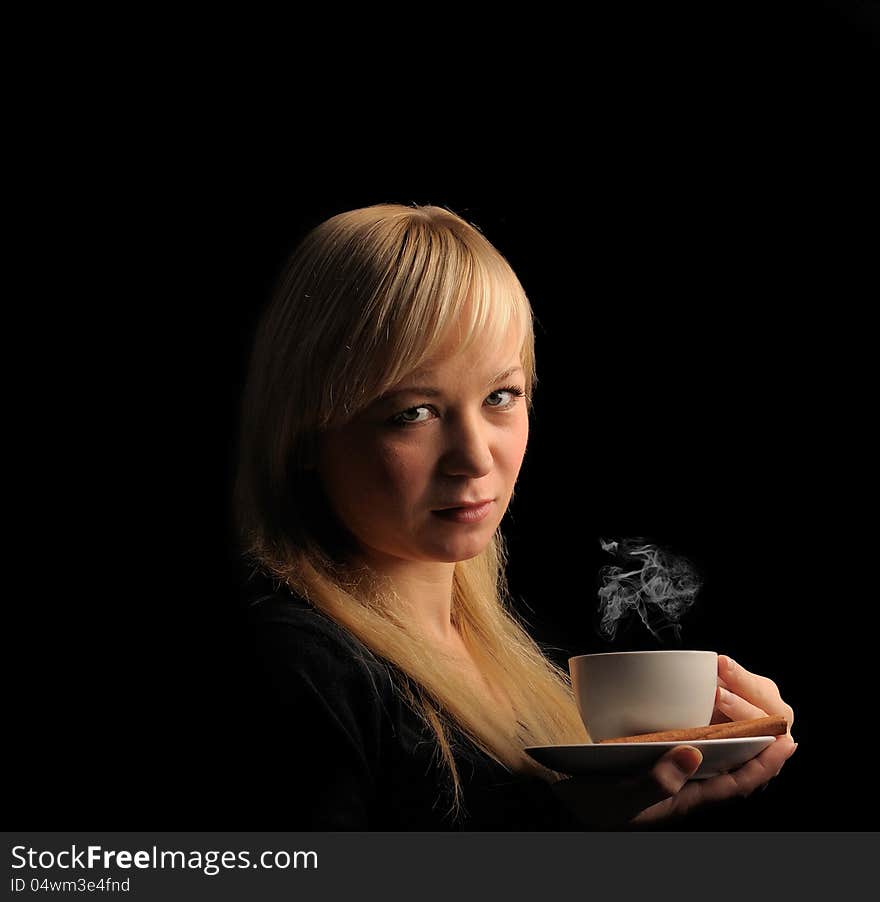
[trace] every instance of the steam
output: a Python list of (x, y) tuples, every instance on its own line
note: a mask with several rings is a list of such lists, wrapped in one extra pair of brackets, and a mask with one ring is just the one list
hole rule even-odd
[(609, 641), (613, 641), (621, 621), (636, 612), (644, 625), (658, 641), (662, 641), (658, 631), (671, 628), (677, 642), (681, 640), (679, 619), (692, 607), (702, 583), (692, 565), (685, 559), (675, 556), (639, 539), (624, 539), (620, 542), (600, 540), (601, 548), (627, 564), (630, 569), (614, 565), (606, 565), (598, 572), (602, 584), (598, 591), (599, 601), (599, 633)]

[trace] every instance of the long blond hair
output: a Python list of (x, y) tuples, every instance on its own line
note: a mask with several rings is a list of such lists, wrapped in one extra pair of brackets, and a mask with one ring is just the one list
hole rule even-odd
[(401, 694), (434, 733), (453, 788), (452, 814), (461, 811), (460, 780), (453, 755), (456, 728), (505, 768), (552, 782), (561, 776), (540, 766), (523, 751), (525, 746), (590, 742), (575, 705), (569, 675), (547, 658), (514, 612), (505, 576), (507, 552), (500, 528), (478, 556), (454, 564), (452, 620), (487, 679), (509, 695), (516, 720), (475, 693), (454, 661), (442, 654), (426, 655), (424, 635), (402, 613), (391, 581), (368, 569), (349, 566), (354, 541), (330, 510), (314, 467), (320, 430), (341, 426), (433, 356), (449, 334), (455, 334), (463, 350), (478, 339), (496, 347), (517, 328), (530, 411), (535, 375), (533, 313), (525, 292), (509, 264), (476, 227), (444, 207), (380, 204), (337, 214), (312, 229), (294, 251), (257, 326), (242, 401), (234, 507), (243, 555), (256, 569), (289, 588), (359, 639), (379, 661), (395, 666), (405, 678), (397, 681)]

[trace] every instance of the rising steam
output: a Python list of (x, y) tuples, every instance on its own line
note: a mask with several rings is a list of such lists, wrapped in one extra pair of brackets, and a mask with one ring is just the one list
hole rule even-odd
[(601, 568), (599, 575), (602, 584), (598, 591), (599, 601), (599, 633), (609, 641), (613, 641), (621, 621), (635, 612), (654, 637), (661, 641), (659, 630), (672, 629), (676, 641), (680, 641), (680, 618), (692, 607), (702, 583), (692, 565), (684, 559), (663, 551), (651, 544), (644, 544), (642, 539), (624, 539), (619, 542), (600, 539), (601, 548), (627, 563), (629, 569), (614, 565), (607, 565)]

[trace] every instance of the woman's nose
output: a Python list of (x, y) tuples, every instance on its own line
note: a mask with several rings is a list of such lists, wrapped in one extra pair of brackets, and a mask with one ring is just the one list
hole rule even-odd
[(489, 425), (478, 416), (462, 416), (448, 426), (446, 445), (442, 460), (444, 470), (451, 475), (467, 475), (473, 477), (485, 475), (492, 470), (494, 459), (489, 438)]

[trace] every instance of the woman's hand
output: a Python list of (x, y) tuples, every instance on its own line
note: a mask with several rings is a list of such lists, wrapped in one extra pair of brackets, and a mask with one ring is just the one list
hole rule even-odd
[(682, 816), (698, 807), (731, 799), (749, 797), (756, 789), (765, 787), (780, 771), (797, 746), (791, 734), (794, 717), (793, 708), (783, 701), (775, 683), (766, 677), (751, 673), (727, 656), (719, 655), (719, 675), (715, 709), (711, 722), (715, 723), (755, 718), (770, 715), (783, 715), (788, 723), (788, 732), (780, 736), (757, 756), (734, 771), (705, 780), (688, 782), (679, 792), (640, 812), (630, 823), (636, 826), (654, 823), (662, 819)]
[(637, 817), (676, 797), (699, 766), (702, 756), (697, 749), (689, 746), (681, 746), (670, 750), (659, 759), (648, 773), (632, 777), (579, 776), (561, 780), (551, 785), (551, 790), (577, 817), (588, 828), (609, 830), (624, 829)]
[(757, 756), (734, 771), (705, 780), (687, 782), (703, 760), (699, 751), (685, 744), (670, 750), (659, 759), (647, 774), (628, 778), (574, 777), (552, 785), (553, 793), (568, 806), (586, 826), (598, 829), (623, 829), (654, 824), (665, 819), (680, 817), (700, 806), (748, 796), (778, 774), (797, 746), (790, 735), (795, 713), (782, 699), (777, 687), (770, 679), (749, 672), (725, 656), (719, 656), (719, 683), (712, 723), (747, 719), (776, 714), (786, 717), (789, 729)]

